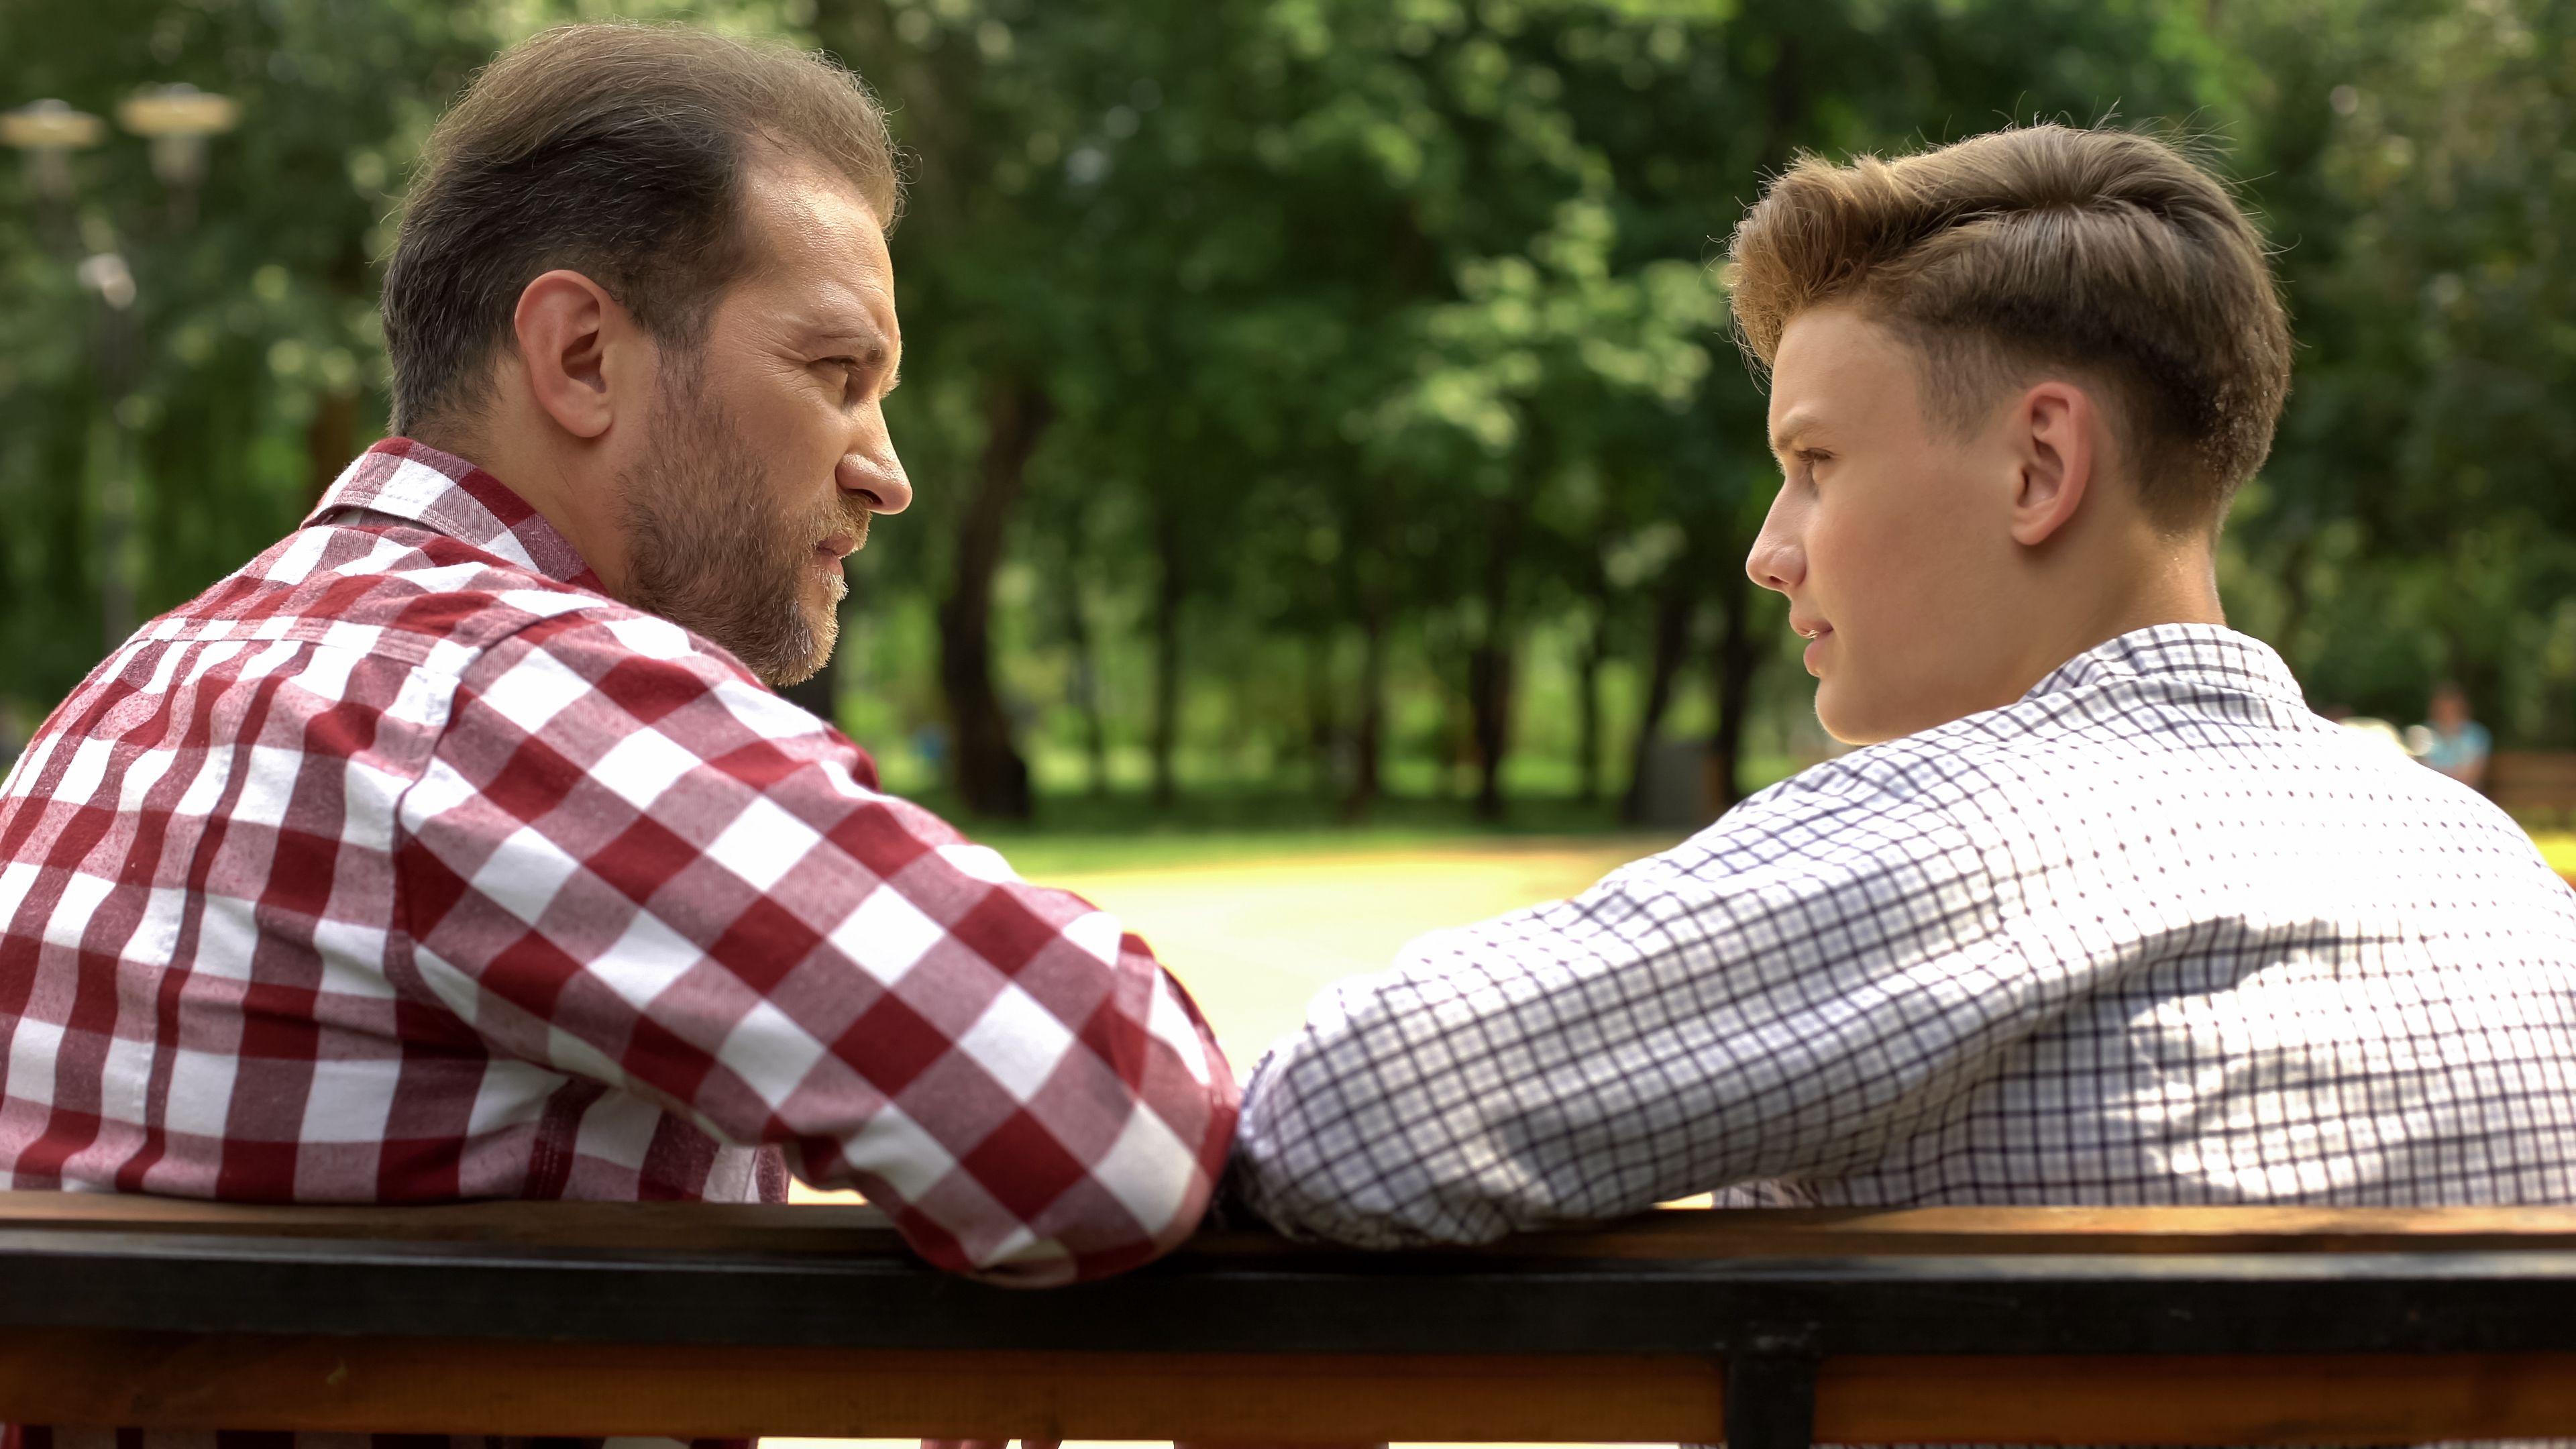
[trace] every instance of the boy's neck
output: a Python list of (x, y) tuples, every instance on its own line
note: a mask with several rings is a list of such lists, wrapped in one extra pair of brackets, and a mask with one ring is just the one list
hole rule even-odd
[(2226, 619), (2217, 586), (2212, 543), (2203, 537), (2161, 540), (2161, 546), (2132, 553), (2127, 567), (2099, 568), (2091, 579), (2066, 578), (2062, 589), (2050, 591), (2061, 607), (2033, 616), (2040, 626), (2030, 638), (2031, 648), (2025, 662), (2024, 691), (2068, 661), (2126, 633), (2162, 624), (2183, 623), (2225, 625)]

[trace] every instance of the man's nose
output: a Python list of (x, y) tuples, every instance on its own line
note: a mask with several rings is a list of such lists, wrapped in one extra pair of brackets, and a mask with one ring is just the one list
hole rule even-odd
[(913, 491), (902, 464), (890, 449), (879, 453), (853, 453), (844, 456), (839, 462), (836, 481), (845, 493), (860, 495), (872, 512), (886, 514), (901, 513), (912, 501)]

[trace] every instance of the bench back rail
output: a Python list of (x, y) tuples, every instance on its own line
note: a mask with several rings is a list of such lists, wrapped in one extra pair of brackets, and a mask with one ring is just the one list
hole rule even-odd
[(1743, 1446), (1928, 1440), (2381, 1443), (2428, 1438), (2576, 1436), (2576, 1210), (2062, 1209), (1662, 1213), (1597, 1231), (1521, 1238), (1482, 1249), (1381, 1256), (1293, 1245), (1266, 1234), (1209, 1232), (1150, 1269), (1099, 1284), (1036, 1293), (996, 1289), (935, 1273), (906, 1254), (882, 1218), (865, 1208), (513, 1203), (424, 1208), (254, 1208), (74, 1194), (0, 1194), (0, 1419), (70, 1424), (423, 1432), (954, 1437), (1716, 1440)]

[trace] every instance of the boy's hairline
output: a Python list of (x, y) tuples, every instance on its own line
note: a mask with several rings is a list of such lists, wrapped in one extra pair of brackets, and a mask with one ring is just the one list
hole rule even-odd
[[(1862, 288), (1849, 288), (1812, 300), (1781, 317), (1772, 357), (1759, 357), (1739, 327), (1739, 342), (1767, 394), (1780, 341), (1800, 318), (1824, 311), (1840, 311), (1877, 330), (1904, 350), (1920, 416), (1938, 433), (1956, 442), (1967, 439), (2002, 406), (2046, 381), (2059, 381), (2083, 391), (2101, 412), (2114, 438), (2113, 474), (2165, 537), (2215, 542), (2228, 512), (2224, 505), (2195, 517), (2175, 519), (2158, 516), (2141, 486), (2138, 405), (2114, 364), (2096, 364), (2051, 357), (1966, 328), (1947, 328), (1890, 316), (1886, 309), (1871, 306)], [(1942, 386), (1941, 360), (1931, 346), (1935, 334), (1957, 339), (1983, 354), (1988, 364), (1963, 370), (1984, 375), (1955, 387)], [(1766, 423), (1765, 446), (1777, 459), (1779, 438)]]

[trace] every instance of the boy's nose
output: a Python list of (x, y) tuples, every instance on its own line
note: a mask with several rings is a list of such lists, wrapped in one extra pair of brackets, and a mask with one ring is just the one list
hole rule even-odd
[(1804, 569), (1802, 552), (1795, 543), (1766, 527), (1756, 540), (1748, 555), (1746, 570), (1750, 579), (1759, 586), (1786, 594), (1803, 580)]

